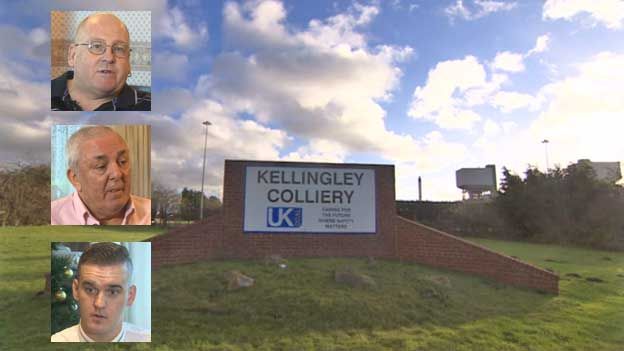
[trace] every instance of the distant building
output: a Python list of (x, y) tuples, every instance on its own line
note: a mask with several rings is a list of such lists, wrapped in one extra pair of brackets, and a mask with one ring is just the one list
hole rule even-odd
[(483, 168), (462, 168), (456, 171), (456, 184), (458, 188), (462, 189), (463, 193), (463, 198), (467, 200), (490, 199), (496, 195), (497, 188), (496, 173), (495, 165), (487, 165)]
[(620, 162), (593, 162), (588, 159), (580, 159), (577, 164), (584, 164), (589, 166), (593, 169), (595, 173), (596, 179), (607, 182), (611, 183), (615, 183), (619, 181), (622, 177)]

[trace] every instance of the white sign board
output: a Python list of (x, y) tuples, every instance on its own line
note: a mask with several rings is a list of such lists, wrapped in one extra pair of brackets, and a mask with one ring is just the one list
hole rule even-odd
[(375, 193), (375, 173), (373, 169), (351, 168), (320, 168), (284, 166), (247, 166), (245, 171), (244, 208), (244, 232), (353, 233), (376, 233)]

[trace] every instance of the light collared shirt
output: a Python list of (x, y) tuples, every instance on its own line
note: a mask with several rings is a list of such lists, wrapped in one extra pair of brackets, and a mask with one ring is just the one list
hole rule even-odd
[[(100, 221), (92, 215), (77, 193), (73, 193), (65, 197), (52, 201), (51, 206), (51, 225), (101, 225)], [(151, 225), (151, 199), (131, 195), (130, 200), (126, 207), (123, 220), (122, 225)]]
[[(137, 326), (131, 323), (123, 322), (121, 330), (110, 342), (151, 342), (151, 331)], [(79, 322), (79, 324), (72, 326), (52, 335), (51, 342), (96, 342), (87, 335), (81, 327)]]

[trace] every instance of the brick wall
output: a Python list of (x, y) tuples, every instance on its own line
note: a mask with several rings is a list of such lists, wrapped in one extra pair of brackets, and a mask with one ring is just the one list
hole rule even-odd
[(397, 246), (396, 257), (401, 260), (412, 261), (432, 266), (445, 268), (487, 277), (505, 283), (516, 286), (526, 287), (551, 293), (558, 294), (558, 285), (559, 277), (555, 274), (510, 257), (497, 253), (486, 248), (435, 229), (397, 216), (396, 222)]
[(261, 165), (266, 166), (296, 166), (302, 163), (281, 162), (230, 161), (226, 159), (225, 165), (223, 210), (224, 218), (224, 230), (223, 251), (225, 258), (247, 258), (262, 257), (272, 254), (279, 254), (285, 256), (305, 256), (309, 257), (330, 256), (367, 256), (386, 257), (390, 255), (394, 242), (395, 191), (394, 186), (394, 166), (386, 165), (352, 165), (320, 163), (313, 166), (332, 168), (366, 168), (375, 170), (376, 209), (378, 221), (376, 226), (377, 234), (348, 234), (340, 235), (307, 233), (303, 234), (286, 233), (272, 234), (243, 233), (244, 187), (245, 166)]
[[(154, 268), (166, 265), (225, 258), (261, 258), (273, 254), (289, 257), (376, 257), (409, 261), (479, 275), (512, 285), (531, 288), (557, 294), (559, 277), (552, 273), (515, 259), (498, 253), (451, 235), (395, 215), (394, 167), (382, 165), (357, 165), (375, 170), (376, 209), (378, 218), (376, 234), (348, 234), (344, 235), (307, 233), (303, 234), (287, 233), (273, 234), (243, 233), (243, 187), (245, 166), (260, 163), (252, 161), (225, 161), (223, 210), (221, 214), (209, 218), (203, 223), (177, 228), (161, 236), (152, 239), (152, 259)], [(314, 164), (320, 167), (348, 168), (354, 165)], [(289, 162), (261, 162), (266, 166), (286, 166)]]
[(221, 247), (223, 228), (222, 215), (215, 215), (208, 218), (202, 223), (193, 224), (179, 227), (170, 230), (165, 234), (152, 238), (148, 239), (152, 244), (152, 267), (155, 269), (162, 266), (167, 265), (186, 263), (219, 258), (221, 254)]

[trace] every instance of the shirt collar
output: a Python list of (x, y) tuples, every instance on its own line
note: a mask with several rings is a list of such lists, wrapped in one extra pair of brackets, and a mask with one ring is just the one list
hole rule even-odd
[[(100, 221), (92, 215), (76, 191), (72, 195), (72, 203), (77, 215), (83, 220), (82, 224), (87, 225), (101, 225)], [(125, 210), (124, 217), (122, 221), (121, 225), (126, 225), (131, 215), (136, 212), (135, 206), (132, 200), (132, 196), (131, 195)]]
[[(89, 337), (84, 331), (81, 326), (81, 323), (79, 323), (79, 333), (80, 341), (85, 342), (96, 342), (96, 341)], [(119, 333), (110, 341), (108, 342), (121, 342), (123, 339), (125, 335), (126, 329), (125, 323), (122, 323), (122, 327)]]

